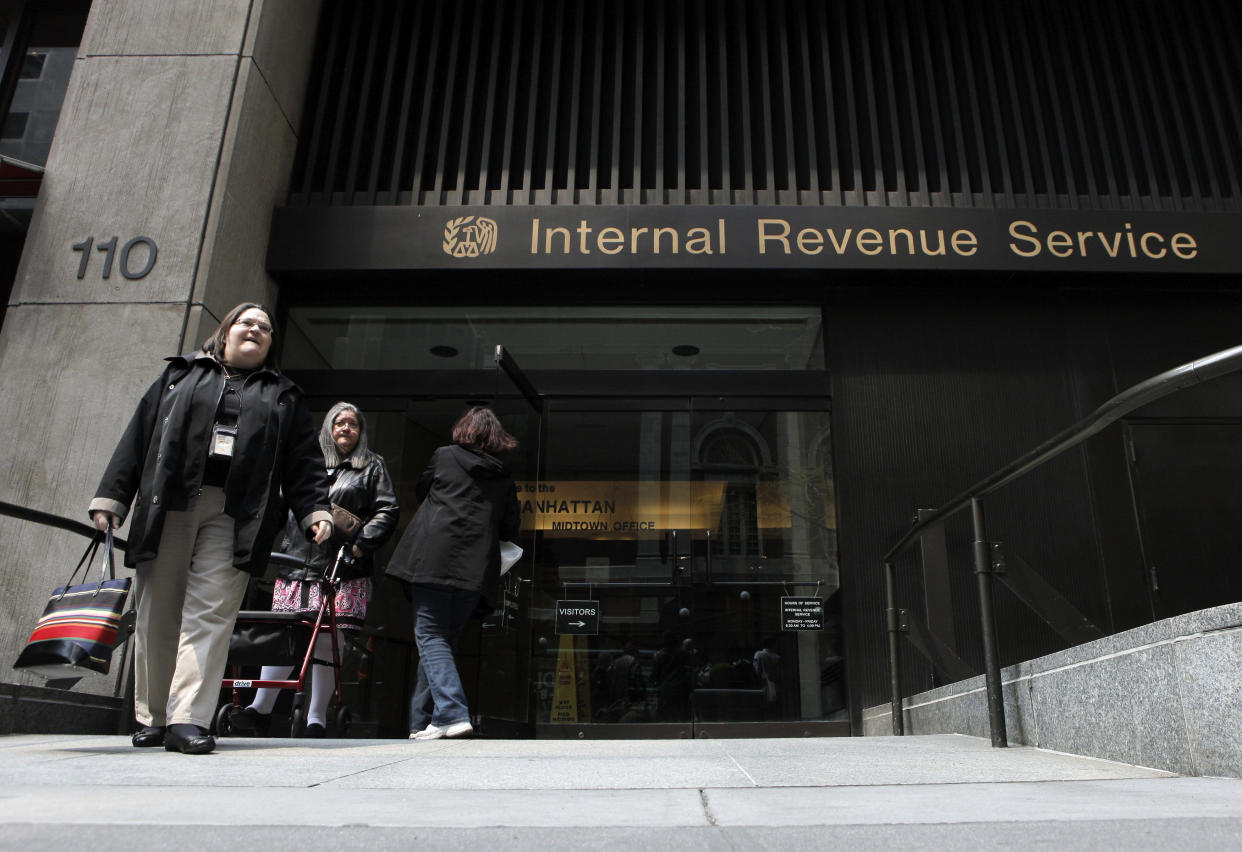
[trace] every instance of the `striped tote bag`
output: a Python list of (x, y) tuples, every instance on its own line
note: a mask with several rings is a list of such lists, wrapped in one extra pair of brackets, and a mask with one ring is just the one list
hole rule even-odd
[[(95, 535), (66, 584), (54, 590), (43, 613), (13, 668), (52, 679), (77, 678), (92, 672), (107, 673), (132, 580), (128, 578), (116, 579), (115, 573), (112, 530)], [(99, 581), (74, 585), (73, 580), (85, 565), (83, 580), (87, 579), (90, 563), (103, 543)]]

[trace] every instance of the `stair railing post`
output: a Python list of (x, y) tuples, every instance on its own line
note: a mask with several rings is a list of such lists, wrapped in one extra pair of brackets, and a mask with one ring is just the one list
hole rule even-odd
[(978, 498), (971, 498), (971, 509), (974, 533), (974, 566), (977, 579), (984, 655), (985, 679), (992, 747), (1002, 748), (1007, 746), (1007, 736), (992, 591), (993, 573), (985, 527), (982, 501)]
[(892, 729), (894, 736), (904, 736), (903, 700), (900, 678), (900, 621), (895, 599), (896, 572), (893, 561), (885, 561), (887, 616), (890, 668)]

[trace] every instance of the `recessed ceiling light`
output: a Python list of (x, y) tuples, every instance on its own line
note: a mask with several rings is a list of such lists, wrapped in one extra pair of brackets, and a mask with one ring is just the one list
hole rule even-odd
[(700, 354), (699, 347), (687, 344), (683, 344), (674, 346), (671, 351), (676, 355), (684, 357), (688, 357)]
[(460, 352), (457, 348), (447, 345), (436, 345), (429, 348), (432, 355), (443, 358), (449, 358), (457, 356)]

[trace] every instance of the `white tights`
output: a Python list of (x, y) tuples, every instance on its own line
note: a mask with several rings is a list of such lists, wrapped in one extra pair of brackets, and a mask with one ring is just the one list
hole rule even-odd
[[(334, 679), (332, 667), (312, 663), (310, 700), (307, 709), (306, 724), (328, 725), (326, 718), (327, 707), (334, 692)], [(272, 712), (280, 690), (273, 688), (259, 688), (250, 707), (267, 716)], [(315, 640), (314, 658), (331, 662), (331, 638), (329, 633), (323, 631)], [(264, 680), (286, 680), (293, 671), (293, 666), (263, 666), (260, 678)], [(344, 645), (342, 632), (337, 628), (338, 654), (343, 650)]]

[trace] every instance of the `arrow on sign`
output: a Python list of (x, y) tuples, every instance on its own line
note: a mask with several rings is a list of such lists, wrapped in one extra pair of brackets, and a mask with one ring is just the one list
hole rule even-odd
[(567, 625), (574, 627), (583, 627), (587, 624), (583, 621), (578, 621), (576, 622), (568, 622)]

